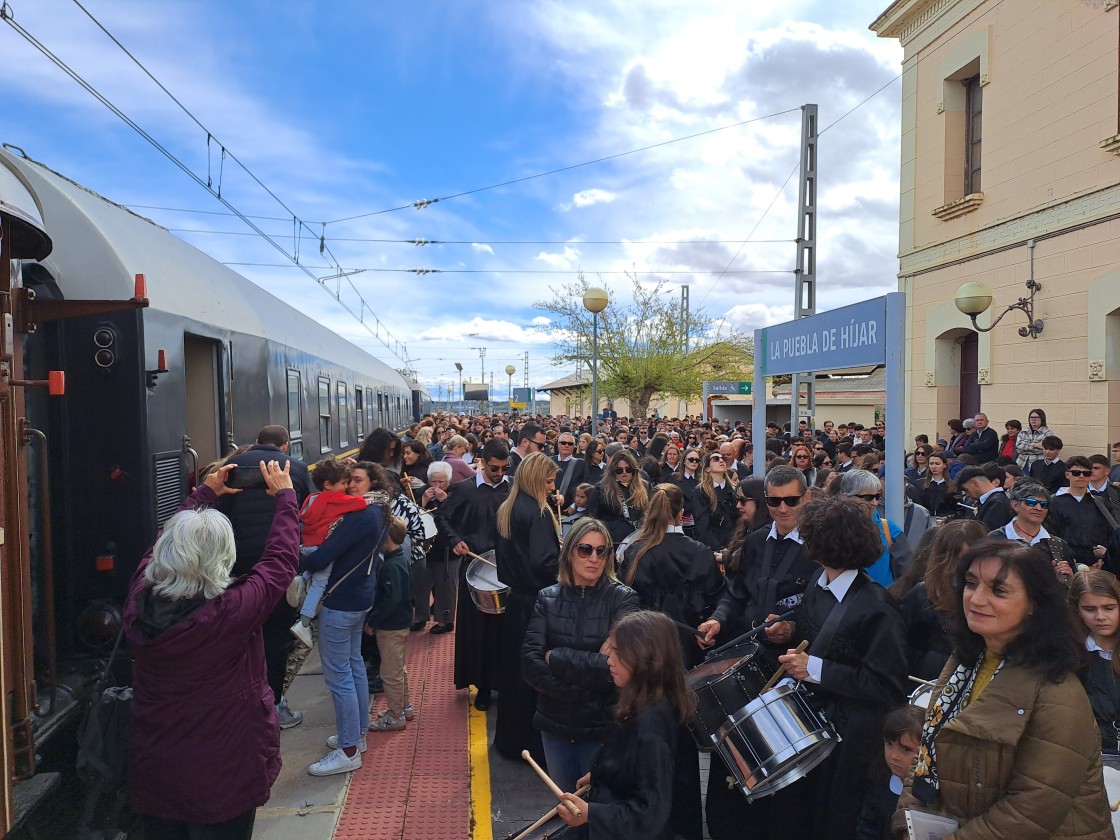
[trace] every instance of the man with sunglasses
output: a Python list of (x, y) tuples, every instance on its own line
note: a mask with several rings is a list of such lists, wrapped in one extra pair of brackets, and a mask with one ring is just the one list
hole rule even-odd
[(1002, 528), (1013, 518), (1014, 514), (1003, 488), (999, 486), (988, 476), (983, 468), (978, 466), (969, 466), (961, 470), (957, 476), (956, 481), (958, 488), (976, 502), (978, 506), (974, 518), (979, 521), (990, 531)]
[(1052, 497), (1049, 517), (1051, 525), (1050, 530), (1068, 543), (1076, 562), (1092, 567), (1102, 563), (1105, 570), (1115, 573), (1120, 570), (1120, 564), (1116, 563), (1117, 529), (1116, 518), (1109, 509), (1104, 499), (1090, 493), (1089, 482), (1092, 475), (1092, 465), (1088, 458), (1074, 455), (1066, 461), (1066, 475), (1069, 485), (1058, 490)]
[(566, 499), (570, 499), (573, 494), (569, 491), (588, 481), (587, 466), (583, 459), (576, 456), (576, 439), (574, 433), (569, 431), (564, 431), (559, 434), (557, 441), (557, 447), (558, 453), (553, 460), (557, 463), (560, 469), (557, 479), (558, 494)]
[(1017, 482), (1008, 494), (1011, 506), (1017, 515), (1004, 528), (991, 531), (988, 536), (1017, 541), (1025, 545), (1039, 548), (1049, 556), (1059, 579), (1064, 583), (1072, 577), (1074, 562), (1070, 548), (1064, 540), (1048, 532), (1042, 525), (1049, 512), (1051, 493), (1039, 483), (1029, 480)]
[(522, 460), (530, 454), (537, 451), (544, 452), (547, 444), (547, 437), (543, 428), (534, 422), (527, 422), (520, 428), (517, 447), (510, 452), (509, 458), (510, 474), (514, 473)]
[[(497, 510), (509, 495), (510, 487), (508, 478), (509, 450), (503, 441), (493, 438), (481, 448), (481, 465), (474, 480), (467, 480), (453, 486), (444, 505), (435, 512), (439, 532), (446, 535), (448, 544), (454, 554), (469, 560), (468, 553), (480, 554), (494, 549), (497, 539)], [(498, 683), (498, 655), (504, 627), (504, 616), (485, 614), (475, 608), (463, 578), (469, 562), (462, 565), (455, 621), (455, 641), (454, 676), (456, 688), (478, 687), (475, 706), (482, 711), (489, 707), (491, 688)]]

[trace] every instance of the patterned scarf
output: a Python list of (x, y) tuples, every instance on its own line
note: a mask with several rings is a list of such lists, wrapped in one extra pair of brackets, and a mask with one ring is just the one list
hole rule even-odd
[[(959, 664), (931, 705), (925, 720), (915, 766), (912, 791), (917, 799), (927, 805), (931, 804), (936, 797), (939, 786), (936, 769), (936, 739), (942, 728), (958, 716), (968, 704), (974, 682), (985, 657), (983, 653), (971, 667)], [(1002, 668), (1005, 660), (1001, 660), (992, 676), (993, 680)]]

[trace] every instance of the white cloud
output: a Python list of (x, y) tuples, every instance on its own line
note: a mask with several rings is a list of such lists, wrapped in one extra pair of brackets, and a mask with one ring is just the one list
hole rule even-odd
[(543, 316), (539, 316), (532, 319), (530, 323), (534, 326), (543, 327), (547, 326), (551, 323), (551, 319), (547, 317)]
[(520, 344), (547, 345), (554, 343), (561, 334), (556, 331), (543, 330), (536, 324), (527, 328), (506, 320), (497, 320), (476, 316), (466, 321), (448, 320), (438, 326), (429, 328), (416, 336), (417, 341), (434, 340), (452, 342), (470, 339), (481, 342), (515, 342)]
[(596, 188), (588, 188), (573, 194), (571, 202), (557, 204), (556, 209), (562, 212), (569, 212), (573, 207), (582, 208), (604, 203), (610, 203), (616, 200), (617, 195), (607, 190)]
[(487, 244), (474, 242), (470, 244), (472, 249), (475, 253), (485, 253), (493, 256), (495, 252), (491, 246)]
[(555, 253), (542, 251), (537, 254), (536, 259), (556, 269), (573, 269), (578, 265), (580, 256), (581, 255), (579, 250), (566, 245), (561, 253)]

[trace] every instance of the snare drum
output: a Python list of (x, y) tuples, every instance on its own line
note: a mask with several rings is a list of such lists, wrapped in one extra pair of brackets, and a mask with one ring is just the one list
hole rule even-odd
[(831, 725), (810, 703), (807, 691), (801, 686), (783, 685), (761, 693), (769, 677), (757, 661), (758, 645), (752, 643), (744, 656), (704, 663), (688, 673), (688, 683), (697, 695), (697, 710), (688, 725), (700, 748), (706, 751), (717, 751), (734, 777), (739, 788), (749, 801), (770, 795), (803, 777), (829, 755), (840, 739)]
[(427, 543), (435, 539), (438, 535), (438, 530), (434, 516), (430, 513), (425, 511), (420, 511), (419, 515), (424, 531), (424, 541)]
[(925, 711), (928, 711), (933, 700), (934, 685), (924, 684), (918, 686), (909, 696), (908, 701), (910, 705), (913, 705)]
[[(499, 615), (505, 613), (511, 589), (498, 579), (496, 567), (492, 565), (495, 552), (489, 551), (477, 558), (472, 560), (466, 571), (466, 580), (471, 597), (477, 609), (486, 614)], [(491, 563), (485, 561), (490, 559)]]

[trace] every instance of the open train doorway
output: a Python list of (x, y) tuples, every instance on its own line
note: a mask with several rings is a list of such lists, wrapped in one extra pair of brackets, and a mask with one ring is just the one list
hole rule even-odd
[(186, 389), (186, 433), (191, 441), (190, 447), (198, 454), (197, 468), (201, 468), (223, 456), (221, 441), (221, 393), (220, 384), (221, 342), (192, 335), (184, 334), (184, 369)]

